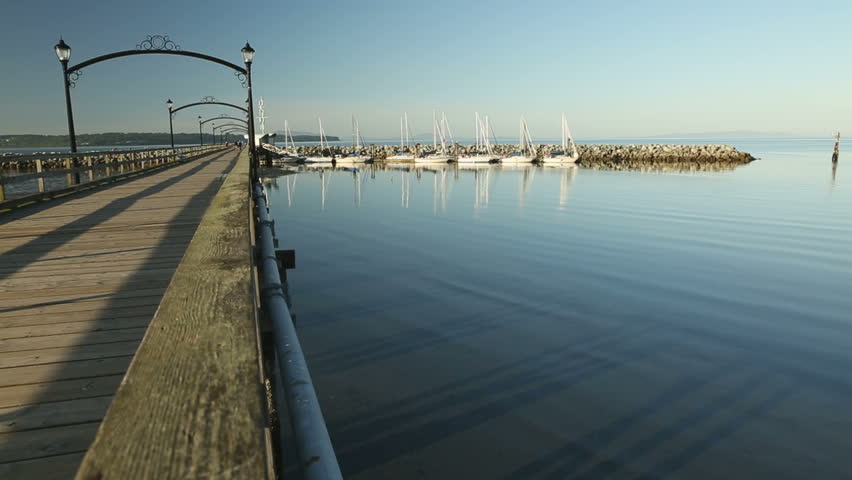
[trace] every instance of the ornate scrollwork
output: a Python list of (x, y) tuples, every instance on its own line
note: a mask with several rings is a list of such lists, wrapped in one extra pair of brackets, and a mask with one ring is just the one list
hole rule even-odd
[(247, 88), (248, 85), (247, 80), (245, 75), (238, 71), (235, 71), (234, 74), (241, 83), (243, 87), (243, 88)]
[(71, 88), (75, 88), (76, 84), (76, 83), (82, 75), (83, 72), (80, 70), (76, 70), (68, 74), (68, 83), (70, 87)]
[(180, 51), (181, 47), (173, 41), (167, 36), (161, 35), (148, 35), (146, 39), (136, 45), (137, 50), (146, 50), (150, 51), (154, 50), (176, 51)]
[(217, 100), (212, 96), (203, 96), (200, 101), (203, 103), (207, 103), (216, 102)]

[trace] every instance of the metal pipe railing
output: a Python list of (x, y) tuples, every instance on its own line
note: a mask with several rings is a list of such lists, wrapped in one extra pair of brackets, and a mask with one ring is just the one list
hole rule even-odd
[[(272, 328), (274, 343), (278, 384), (283, 387), (286, 403), (283, 407), (288, 411), (299, 460), (306, 480), (342, 480), (342, 476), (307, 365), (288, 307), (282, 283), (275, 249), (274, 232), (274, 223), (269, 214), (267, 198), (261, 184), (255, 180), (254, 192), (257, 209), (257, 228), (262, 304)], [(278, 412), (282, 411), (282, 400), (279, 395), (275, 402)]]

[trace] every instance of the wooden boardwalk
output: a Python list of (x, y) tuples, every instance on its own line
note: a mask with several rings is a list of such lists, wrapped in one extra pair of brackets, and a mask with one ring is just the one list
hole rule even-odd
[(238, 158), (237, 150), (229, 150), (117, 185), (0, 216), (0, 478), (71, 479), (84, 456), (177, 267), (203, 215), (226, 175)]

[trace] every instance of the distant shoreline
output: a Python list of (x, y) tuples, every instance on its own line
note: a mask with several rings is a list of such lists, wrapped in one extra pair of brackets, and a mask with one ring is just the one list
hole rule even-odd
[[(153, 145), (171, 145), (170, 133), (117, 133), (80, 134), (76, 136), (78, 148), (113, 146), (125, 146), (129, 147)], [(0, 149), (33, 148), (57, 148), (68, 147), (70, 142), (68, 135), (44, 135), (20, 134), (18, 135), (0, 135)], [(199, 133), (174, 133), (174, 145), (195, 145), (199, 143)], [(301, 142), (319, 141), (319, 135), (294, 135), (294, 141)], [(232, 134), (227, 136), (223, 139), (231, 142), (243, 139), (243, 135)], [(205, 144), (213, 143), (214, 141), (212, 133), (204, 133), (202, 137)], [(333, 136), (327, 136), (328, 141), (339, 141), (339, 137)], [(216, 141), (221, 142), (223, 137), (217, 134)]]

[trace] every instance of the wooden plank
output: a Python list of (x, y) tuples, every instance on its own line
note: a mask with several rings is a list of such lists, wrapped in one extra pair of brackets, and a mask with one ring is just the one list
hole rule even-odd
[(20, 352), (12, 352), (0, 353), (0, 369), (31, 365), (38, 365), (79, 360), (99, 359), (120, 356), (133, 355), (139, 344), (138, 340), (127, 341), (70, 347), (65, 347), (31, 350)]
[(44, 305), (61, 303), (70, 304), (95, 300), (100, 300), (108, 297), (112, 299), (124, 299), (142, 297), (161, 296), (165, 290), (164, 288), (149, 288), (129, 291), (121, 291), (115, 292), (110, 295), (105, 295), (106, 292), (94, 292), (88, 289), (79, 289), (83, 291), (77, 293), (49, 294), (46, 292), (42, 295), (33, 295), (26, 298), (17, 298), (13, 295), (0, 300), (0, 316), (8, 311), (14, 311), (14, 307), (25, 307), (30, 308)]
[[(143, 269), (128, 268), (120, 271), (88, 273), (69, 273), (65, 274), (57, 273), (48, 280), (43, 277), (29, 278), (21, 278), (14, 276), (6, 280), (0, 280), (0, 293), (21, 291), (46, 290), (53, 292), (59, 292), (63, 286), (71, 285), (75, 288), (113, 283), (132, 283), (137, 284), (144, 280), (157, 280), (159, 284), (167, 283), (175, 268)], [(131, 278), (134, 282), (126, 282)]]
[(77, 474), (77, 479), (125, 478), (268, 478), (264, 429), (266, 424), (264, 387), (258, 366), (259, 359), (250, 276), (249, 194), (248, 159), (245, 151), (214, 199), (172, 280), (159, 308), (96, 437)]
[(43, 480), (66, 480), (74, 475), (85, 453), (83, 452), (53, 456), (29, 460), (0, 464), (0, 478), (11, 480), (21, 479), (22, 480), (34, 479)]
[[(43, 326), (56, 325), (59, 329), (64, 324), (71, 324), (81, 322), (98, 322), (105, 326), (111, 325), (115, 322), (139, 320), (147, 322), (153, 315), (159, 302), (157, 297), (152, 297), (149, 305), (132, 306), (120, 308), (111, 308), (107, 310), (99, 308), (88, 310), (68, 312), (61, 312), (62, 316), (54, 315), (22, 315), (15, 317), (6, 317), (0, 318), (0, 328), (32, 328), (36, 329)], [(67, 328), (72, 329), (76, 328), (69, 325)]]
[[(117, 389), (123, 377), (123, 373), (119, 374), (79, 379), (0, 387), (0, 407), (13, 407), (41, 403), (55, 402), (60, 401), (113, 395)], [(129, 364), (129, 360), (124, 365), (124, 369)]]
[(111, 401), (111, 396), (97, 397), (78, 399), (24, 406), (0, 408), (0, 434), (5, 434), (16, 432), (98, 421), (102, 419)]
[[(144, 296), (118, 299), (100, 298), (74, 302), (64, 301), (54, 303), (5, 308), (0, 307), (0, 326), (17, 326), (43, 324), (62, 323), (68, 321), (76, 321), (82, 318), (116, 318), (128, 316), (141, 315), (151, 307), (159, 304), (161, 296), (155, 295)], [(61, 312), (62, 316), (53, 315)], [(103, 311), (109, 306), (109, 311)]]
[(0, 462), (19, 461), (71, 453), (78, 453), (85, 450), (90, 444), (93, 437), (97, 430), (99, 421), (89, 423), (5, 434), (0, 437), (2, 444), (0, 450)]
[(12, 291), (0, 291), (0, 307), (10, 307), (30, 303), (34, 300), (38, 302), (54, 301), (61, 299), (82, 299), (111, 294), (120, 288), (130, 290), (121, 293), (126, 297), (138, 292), (131, 291), (136, 289), (140, 292), (149, 292), (153, 290), (163, 290), (167, 285), (169, 279), (155, 278), (129, 282), (102, 283), (94, 282), (83, 282), (80, 286), (70, 282), (67, 286), (43, 290), (30, 290), (26, 298), (22, 299), (20, 292)]
[(132, 355), (128, 355), (88, 360), (75, 361), (0, 369), (0, 386), (9, 386), (32, 385), (38, 383), (57, 382), (67, 380), (91, 378), (119, 374), (123, 375), (130, 363)]
[(0, 328), (0, 340), (33, 338), (34, 337), (57, 336), (87, 332), (101, 332), (139, 327), (146, 328), (154, 314), (148, 315), (114, 319), (95, 319), (73, 322), (65, 322), (56, 324), (38, 325), (30, 325), (15, 327)]
[[(152, 258), (124, 261), (84, 263), (72, 268), (78, 274), (120, 272), (131, 270), (138, 271), (144, 271), (162, 268), (169, 268), (173, 270), (178, 266), (181, 257), (163, 258), (151, 259)], [(17, 278), (23, 279), (49, 277), (73, 276), (75, 274), (63, 274), (71, 269), (46, 265), (41, 268), (26, 268), (11, 273)], [(0, 275), (6, 272), (0, 271)]]
[(0, 339), (0, 354), (11, 352), (16, 352), (63, 347), (72, 347), (86, 345), (92, 345), (122, 341), (141, 340), (147, 327), (130, 328), (101, 331), (86, 331), (74, 333), (22, 338)]

